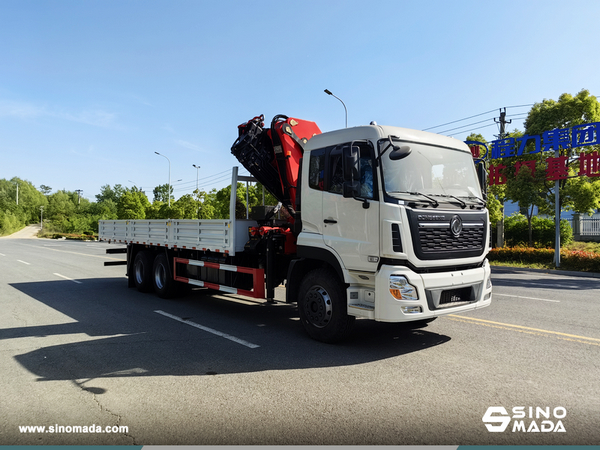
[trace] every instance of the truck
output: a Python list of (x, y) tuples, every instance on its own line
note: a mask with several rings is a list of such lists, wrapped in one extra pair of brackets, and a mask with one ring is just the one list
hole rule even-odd
[[(233, 166), (229, 220), (105, 220), (99, 222), (99, 240), (127, 245), (106, 249), (110, 253), (126, 253), (126, 260), (106, 263), (127, 265), (128, 286), (169, 299), (192, 285), (225, 293), (297, 304), (300, 321), (310, 338), (332, 344), (348, 337), (357, 318), (386, 322), (406, 322), (412, 327), (422, 327), (443, 315), (470, 311), (489, 306), (492, 298), (491, 269), (486, 257), (490, 246), (490, 222), (485, 200), (486, 172), (484, 166), (475, 164), (469, 147), (463, 142), (438, 134), (373, 123), (323, 133), (314, 122), (278, 114), (267, 128), (262, 114), (240, 125), (231, 152), (252, 176), (241, 176)], [(238, 183), (258, 182), (278, 199), (278, 206), (259, 206), (239, 217)], [(285, 289), (284, 299), (276, 300), (275, 290)]]

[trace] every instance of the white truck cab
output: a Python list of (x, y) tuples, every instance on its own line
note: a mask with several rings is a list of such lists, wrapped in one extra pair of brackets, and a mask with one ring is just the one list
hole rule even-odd
[[(334, 267), (346, 286), (347, 310), (349, 315), (389, 322), (422, 320), (429, 321), (443, 314), (466, 311), (488, 306), (491, 301), (490, 267), (485, 258), (489, 247), (489, 220), (472, 156), (468, 146), (458, 140), (430, 133), (396, 127), (370, 125), (329, 132), (312, 137), (305, 146), (301, 178), (302, 182), (301, 203), (302, 230), (298, 237), (298, 254), (308, 258), (321, 259)], [(327, 298), (317, 296), (312, 308), (327, 311)], [(348, 175), (344, 178), (344, 170), (354, 172), (354, 178)]]

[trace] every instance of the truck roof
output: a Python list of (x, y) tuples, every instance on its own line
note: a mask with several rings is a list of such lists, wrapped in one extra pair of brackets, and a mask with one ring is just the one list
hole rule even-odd
[(391, 135), (403, 140), (413, 142), (448, 147), (461, 150), (466, 152), (470, 152), (468, 146), (463, 142), (453, 138), (429, 132), (393, 126), (373, 125), (368, 125), (336, 130), (316, 135), (309, 140), (305, 147), (305, 151), (326, 147), (348, 141), (369, 139), (375, 142), (380, 139), (384, 139)]

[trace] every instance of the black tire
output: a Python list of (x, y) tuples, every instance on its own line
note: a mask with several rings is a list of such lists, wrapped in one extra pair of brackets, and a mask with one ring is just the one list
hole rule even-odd
[(175, 283), (167, 257), (165, 254), (158, 254), (154, 260), (152, 271), (152, 282), (154, 290), (160, 298), (173, 298), (178, 294), (177, 285), (180, 283)]
[(151, 254), (146, 251), (140, 251), (135, 256), (132, 270), (132, 274), (135, 286), (139, 292), (148, 292), (152, 290), (152, 263)]
[(328, 269), (317, 269), (308, 273), (301, 282), (297, 298), (300, 320), (309, 336), (316, 340), (327, 343), (335, 343), (344, 339), (350, 334), (356, 317), (347, 315), (347, 304), (345, 290), (335, 273)]

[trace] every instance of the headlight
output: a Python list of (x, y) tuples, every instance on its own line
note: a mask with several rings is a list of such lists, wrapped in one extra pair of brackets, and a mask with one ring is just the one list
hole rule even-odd
[(419, 300), (417, 289), (409, 283), (405, 276), (398, 275), (390, 275), (389, 284), (389, 289), (392, 296), (398, 300)]

